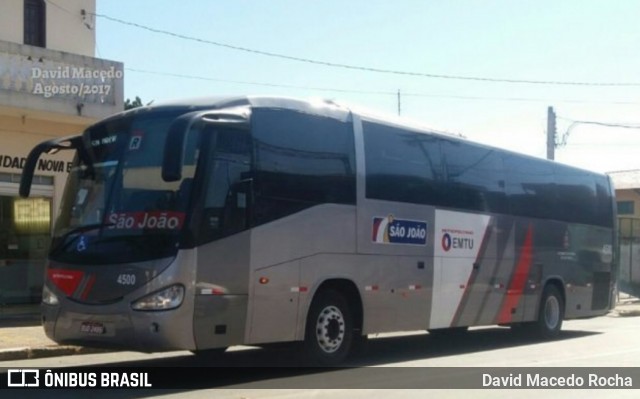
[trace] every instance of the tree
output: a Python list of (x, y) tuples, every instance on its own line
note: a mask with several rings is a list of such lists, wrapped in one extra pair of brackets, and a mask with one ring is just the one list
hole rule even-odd
[(131, 101), (131, 100), (127, 98), (124, 104), (124, 109), (127, 110), (142, 106), (143, 105), (141, 100), (140, 97), (136, 96), (134, 101)]

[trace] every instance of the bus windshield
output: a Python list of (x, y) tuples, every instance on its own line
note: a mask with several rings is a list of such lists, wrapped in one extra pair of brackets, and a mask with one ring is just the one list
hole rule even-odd
[(51, 259), (61, 262), (91, 264), (121, 263), (156, 259), (175, 255), (180, 232), (185, 222), (190, 186), (194, 174), (197, 155), (194, 133), (188, 133), (185, 149), (182, 181), (163, 182), (161, 171), (164, 143), (171, 123), (180, 114), (175, 112), (153, 112), (142, 115), (109, 120), (88, 129), (82, 136), (88, 162), (77, 156), (67, 182), (59, 216), (54, 229)]

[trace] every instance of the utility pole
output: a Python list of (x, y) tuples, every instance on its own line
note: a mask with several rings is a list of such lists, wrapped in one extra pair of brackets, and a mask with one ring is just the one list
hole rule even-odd
[(401, 98), (400, 89), (398, 89), (397, 94), (397, 106), (398, 116), (402, 115), (401, 114)]
[(553, 107), (549, 106), (547, 114), (547, 159), (554, 160), (555, 156), (556, 136), (556, 115), (554, 111)]

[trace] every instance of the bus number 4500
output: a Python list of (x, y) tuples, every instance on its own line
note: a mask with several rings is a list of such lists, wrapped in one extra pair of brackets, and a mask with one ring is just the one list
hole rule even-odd
[(135, 285), (136, 279), (136, 278), (135, 274), (119, 274), (117, 278), (117, 283), (121, 285)]

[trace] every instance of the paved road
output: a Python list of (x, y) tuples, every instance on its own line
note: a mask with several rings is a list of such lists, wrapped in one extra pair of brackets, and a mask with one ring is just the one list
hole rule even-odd
[[(596, 319), (566, 322), (561, 339), (551, 342), (538, 342), (514, 336), (508, 329), (497, 328), (475, 329), (462, 338), (436, 339), (425, 334), (400, 337), (387, 336), (371, 340), (368, 353), (354, 358), (350, 366), (371, 366), (375, 369), (355, 369), (312, 371), (286, 367), (296, 365), (294, 354), (281, 350), (236, 350), (226, 354), (218, 363), (198, 359), (186, 352), (147, 355), (127, 352), (75, 356), (7, 362), (0, 362), (0, 367), (73, 367), (86, 365), (152, 367), (223, 366), (227, 369), (211, 369), (211, 380), (207, 387), (216, 389), (208, 392), (186, 390), (161, 393), (169, 397), (184, 398), (211, 396), (218, 398), (329, 397), (354, 398), (380, 396), (364, 388), (404, 387), (409, 388), (419, 386), (427, 380), (438, 381), (452, 387), (458, 387), (470, 378), (478, 379), (478, 374), (468, 370), (428, 369), (424, 367), (479, 367), (486, 369), (492, 367), (615, 367), (640, 367), (640, 318), (601, 317)], [(566, 398), (586, 398), (595, 397), (640, 398), (639, 390), (570, 390), (546, 392), (538, 390), (446, 390), (428, 393), (421, 390), (394, 390), (384, 391), (385, 395), (394, 398), (416, 397), (461, 398), (543, 397)], [(90, 396), (149, 397), (160, 393), (156, 391), (102, 391), (94, 391)], [(265, 367), (261, 369), (251, 369), (249, 378), (245, 369), (230, 369), (231, 366), (246, 367)], [(56, 390), (47, 396), (63, 394), (62, 390)], [(285, 390), (281, 388), (303, 388), (309, 389)], [(640, 378), (633, 383), (640, 388)]]

